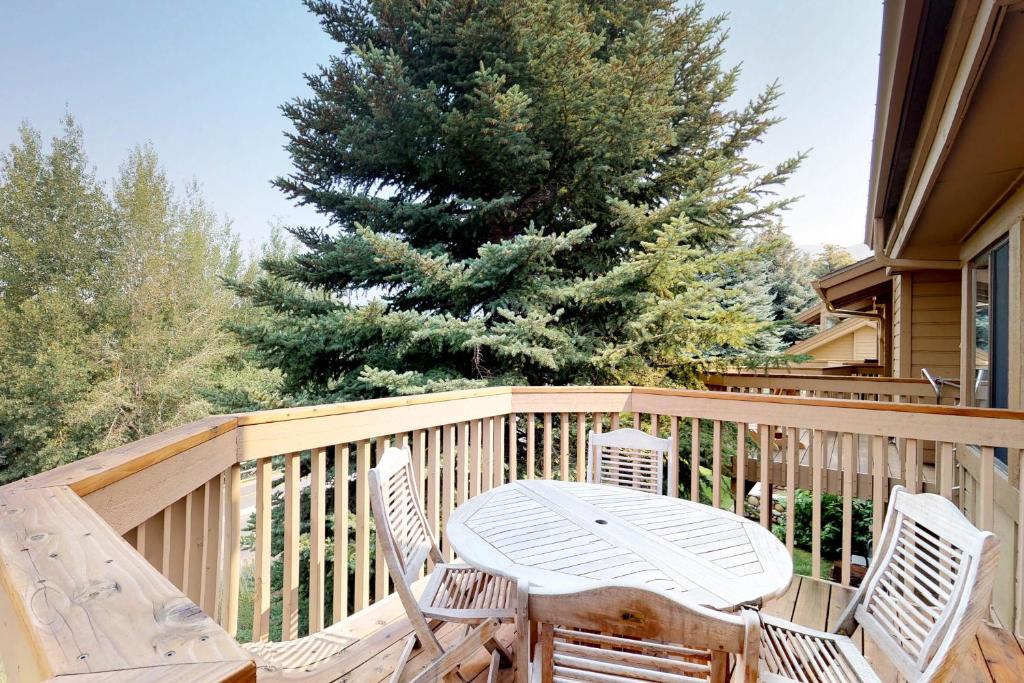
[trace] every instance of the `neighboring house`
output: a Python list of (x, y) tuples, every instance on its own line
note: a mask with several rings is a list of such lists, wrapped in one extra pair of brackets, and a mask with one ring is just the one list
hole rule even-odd
[(846, 368), (850, 374), (889, 375), (891, 369), (888, 350), (892, 345), (888, 340), (892, 306), (892, 278), (872, 257), (833, 272), (813, 283), (822, 302), (806, 309), (795, 317), (798, 322), (819, 327), (814, 336), (796, 343), (785, 351), (789, 354), (805, 354), (811, 356), (811, 360), (790, 365), (788, 371), (801, 372), (818, 370), (834, 374)]
[(834, 367), (877, 363), (878, 341), (877, 320), (863, 317), (837, 318), (829, 316), (827, 320), (826, 327), (810, 338), (797, 342), (787, 349), (786, 353), (796, 355), (809, 355), (810, 360), (795, 364), (790, 367), (804, 369), (818, 369)]

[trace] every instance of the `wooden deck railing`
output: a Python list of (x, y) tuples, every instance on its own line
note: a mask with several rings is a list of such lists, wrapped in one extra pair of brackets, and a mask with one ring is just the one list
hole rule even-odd
[(852, 377), (826, 374), (772, 373), (749, 373), (732, 372), (710, 374), (703, 378), (709, 390), (756, 394), (799, 396), (814, 398), (827, 398), (920, 404), (931, 404), (954, 405), (960, 395), (956, 387), (946, 384), (941, 387), (941, 396), (937, 396), (932, 384), (924, 379), (917, 379), (877, 376), (866, 376)]
[[(912, 490), (933, 490), (955, 501), (978, 526), (998, 532), (1003, 543), (994, 607), (1003, 624), (1021, 633), (1024, 570), (1019, 538), (1024, 510), (1019, 490), (1019, 450), (1024, 441), (1024, 414), (1002, 411), (757, 394), (618, 387), (487, 388), (483, 389), (210, 418), (0, 488), (0, 628), (0, 656), (15, 681), (108, 672), (171, 678), (189, 672), (198, 680), (254, 680), (253, 662), (232, 638), (244, 621), (255, 640), (290, 639), (322, 629), (388, 595), (391, 589), (382, 560), (377, 555), (366, 485), (368, 471), (387, 444), (410, 445), (420, 477), (427, 515), (447, 557), (453, 556), (443, 529), (451, 510), (471, 496), (517, 477), (584, 478), (586, 471), (586, 432), (633, 425), (675, 439), (679, 455), (666, 464), (669, 493), (732, 508), (778, 528), (791, 552), (796, 546), (796, 491), (803, 488), (811, 498), (811, 570), (817, 575), (824, 562), (822, 535), (825, 494), (836, 493), (841, 511), (840, 581), (851, 581), (855, 497), (869, 500), (872, 532), (878, 536), (890, 486), (900, 482)], [(250, 488), (254, 509), (251, 537), (242, 518)], [(754, 483), (763, 493), (754, 508), (744, 505)], [(254, 481), (242, 481), (242, 471), (254, 470)], [(997, 462), (1005, 448), (1008, 468)]]

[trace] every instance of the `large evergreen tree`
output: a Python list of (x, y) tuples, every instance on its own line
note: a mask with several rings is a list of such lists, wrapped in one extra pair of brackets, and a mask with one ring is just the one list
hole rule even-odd
[(238, 328), (242, 337), (256, 346), (266, 364), (283, 369), (290, 392), (321, 399), (437, 390), (488, 382), (691, 384), (703, 367), (744, 353), (765, 329), (747, 291), (733, 277), (752, 256), (751, 233), (774, 223), (786, 201), (771, 196), (799, 164), (799, 156), (762, 171), (745, 154), (776, 121), (772, 111), (780, 92), (772, 84), (744, 108), (729, 108), (739, 71), (723, 67), (724, 17), (706, 17), (700, 3), (683, 9), (669, 0), (306, 0), (326, 31), (339, 43), (339, 55), (307, 78), (313, 94), (283, 107), (295, 128), (288, 145), (295, 169), (275, 182), (291, 199), (315, 207), (330, 220), (328, 228), (292, 228), (305, 249), (298, 256), (265, 261), (268, 277), (238, 289), (274, 314)]

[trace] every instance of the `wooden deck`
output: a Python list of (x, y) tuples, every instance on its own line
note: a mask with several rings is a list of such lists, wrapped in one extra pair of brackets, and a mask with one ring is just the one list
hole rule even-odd
[[(279, 663), (279, 669), (265, 663), (259, 670), (259, 681), (298, 680), (316, 682), (343, 681), (347, 683), (381, 683), (388, 679), (401, 652), (404, 640), (412, 631), (397, 598), (392, 596), (315, 636), (294, 643), (250, 645), (251, 650)], [(985, 624), (977, 635), (971, 658), (963, 662), (954, 680), (958, 683), (1004, 683), (1024, 681), (1024, 647), (1009, 632)], [(765, 612), (820, 629), (833, 626), (852, 595), (853, 590), (828, 582), (798, 577), (785, 595), (765, 606)], [(871, 642), (859, 630), (853, 637), (884, 681), (897, 681), (896, 675)], [(477, 656), (463, 665), (463, 675), (473, 683), (483, 683), (487, 656), (482, 649)], [(441, 639), (446, 645), (462, 633), (462, 627), (447, 625), (440, 631)], [(427, 663), (424, 656), (417, 654), (411, 661), (405, 678), (411, 677)], [(510, 625), (502, 629), (500, 638), (509, 645), (515, 636)], [(501, 683), (511, 683), (511, 670), (503, 670), (498, 678)]]

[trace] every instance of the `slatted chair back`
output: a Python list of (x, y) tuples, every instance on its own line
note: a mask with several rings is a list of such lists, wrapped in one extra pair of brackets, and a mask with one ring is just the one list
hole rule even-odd
[[(659, 683), (689, 683), (726, 681), (730, 653), (739, 656), (736, 680), (749, 683), (758, 681), (760, 625), (757, 615), (750, 611), (729, 614), (674, 600), (665, 595), (639, 586), (604, 584), (578, 592), (558, 593), (530, 590), (526, 617), (536, 625), (539, 649), (536, 653), (533, 680), (542, 683), (558, 681), (627, 681)], [(517, 658), (529, 651), (529, 629), (520, 629)]]
[(995, 571), (998, 561), (998, 539), (993, 533), (978, 531), (949, 500), (933, 494), (910, 494), (902, 487), (895, 487), (892, 493), (878, 558), (869, 570), (840, 627), (852, 616), (887, 655), (908, 681), (946, 680), (952, 673), (958, 658), (966, 653), (977, 629), (989, 611)]
[(412, 588), (428, 558), (439, 564), (444, 559), (431, 532), (415, 486), (415, 477), (408, 448), (387, 448), (376, 467), (370, 470), (368, 479), (370, 500), (376, 528), (377, 552), (382, 552), (400, 598), (421, 642), (436, 655), (440, 653), (441, 647), (430, 628)]
[(658, 494), (663, 493), (663, 467), (667, 456), (675, 451), (672, 440), (659, 438), (636, 429), (624, 428), (605, 433), (589, 432), (589, 452), (592, 465), (589, 469), (589, 482), (616, 485)]

